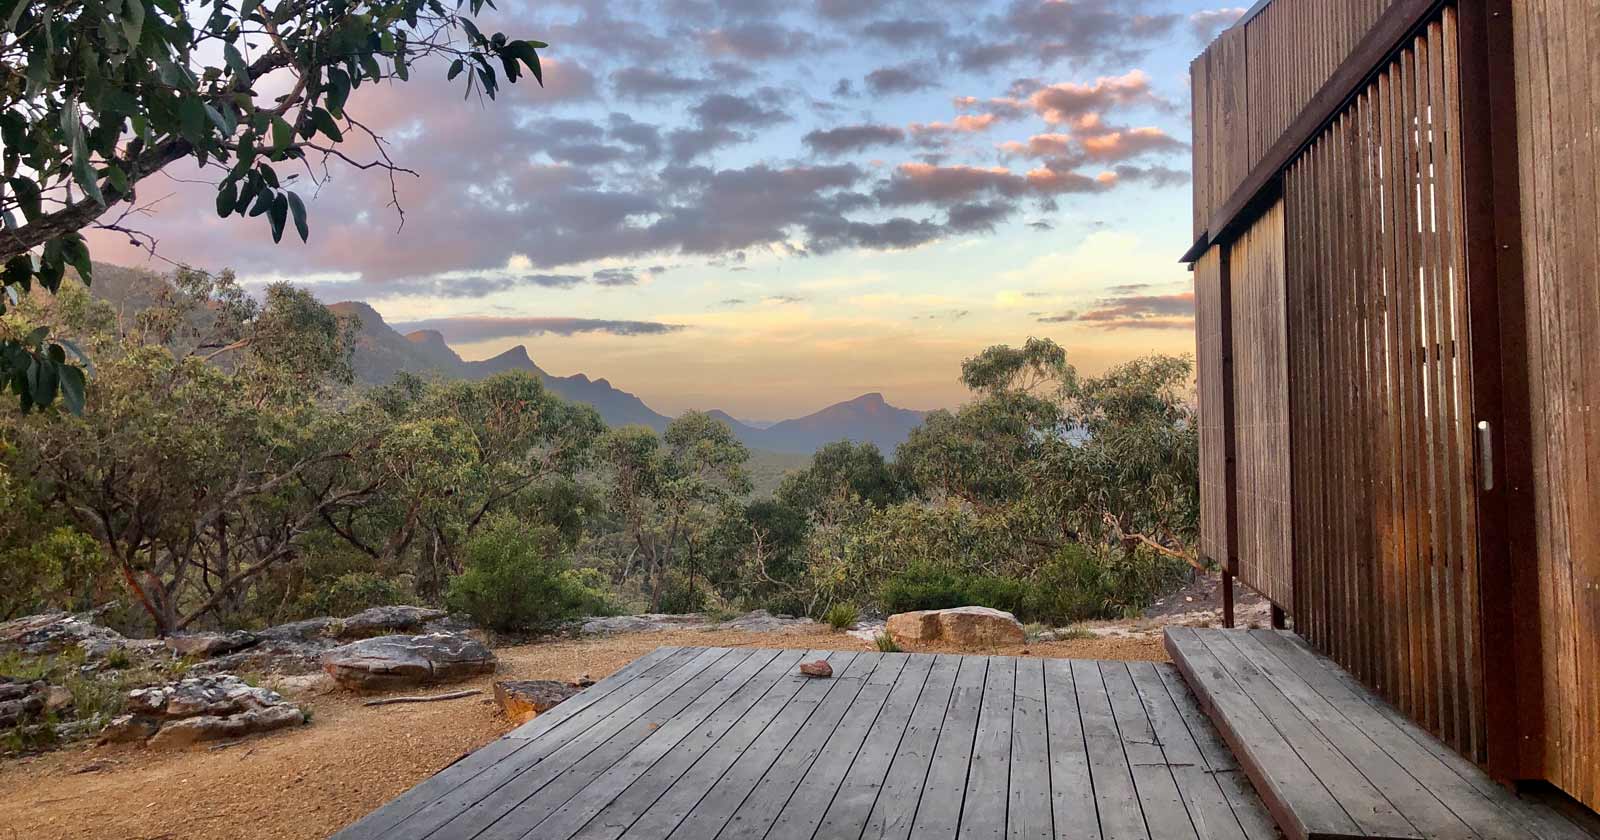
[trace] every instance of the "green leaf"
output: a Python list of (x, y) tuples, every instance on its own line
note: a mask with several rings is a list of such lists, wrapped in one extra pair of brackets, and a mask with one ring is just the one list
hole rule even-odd
[(267, 212), (271, 208), (273, 201), (273, 192), (269, 189), (262, 189), (256, 196), (255, 203), (249, 211), (248, 216), (253, 217), (259, 216)]
[(58, 380), (56, 365), (49, 360), (36, 358), (28, 370), (29, 394), (33, 403), (42, 408), (47, 407), (56, 399)]
[(231, 113), (231, 109), (218, 109), (209, 103), (204, 103), (203, 107), (207, 116), (222, 134), (224, 138), (230, 137), (234, 134), (237, 124)]
[(230, 70), (239, 78), (247, 78), (249, 74), (248, 66), (240, 52), (233, 44), (229, 43), (224, 46), (225, 61)]
[(49, 326), (39, 326), (29, 332), (23, 341), (24, 345), (31, 348), (37, 348), (40, 344), (49, 334), (50, 329)]
[(312, 111), (312, 122), (316, 129), (329, 137), (336, 142), (341, 142), (343, 138), (341, 133), (331, 114), (326, 109), (317, 108)]
[(88, 371), (92, 373), (95, 369), (91, 359), (78, 347), (76, 343), (68, 339), (60, 338), (56, 341), (78, 360), (79, 364)]
[(280, 116), (272, 116), (273, 153), (279, 155), (293, 143), (293, 127)]
[(65, 260), (75, 268), (81, 280), (87, 285), (91, 285), (93, 267), (88, 248), (83, 238), (80, 234), (73, 233), (65, 235), (61, 238), (62, 246), (62, 253)]
[(75, 100), (69, 98), (62, 109), (61, 128), (71, 148), (74, 179), (86, 194), (104, 207), (105, 202), (98, 185), (98, 181), (91, 162), (89, 150), (81, 121), (79, 103)]
[(32, 221), (42, 214), (42, 198), (40, 188), (32, 179), (22, 176), (10, 178), (8, 183), (14, 195), (23, 212), (24, 217)]
[(25, 291), (29, 288), (34, 271), (33, 259), (29, 254), (25, 253), (11, 257), (5, 264), (3, 278), (7, 292), (13, 296), (12, 304), (17, 303), (13, 286), (21, 286)]
[(122, 28), (132, 50), (140, 43), (145, 17), (145, 10), (140, 0), (123, 0)]
[(216, 209), (219, 217), (225, 218), (232, 214), (238, 201), (238, 188), (236, 182), (229, 179), (219, 186), (216, 198)]
[(63, 365), (60, 369), (59, 383), (62, 400), (65, 408), (74, 415), (82, 416), (85, 406), (85, 398), (86, 386), (84, 371), (77, 367)]
[(112, 164), (107, 167), (106, 172), (107, 178), (113, 188), (119, 193), (125, 195), (129, 192), (130, 185), (125, 172), (121, 167), (115, 164)]
[(308, 229), (305, 206), (299, 196), (292, 191), (287, 193), (287, 197), (289, 208), (292, 214), (296, 230), (303, 242), (308, 241)]
[(179, 96), (179, 130), (181, 135), (197, 148), (201, 146), (205, 138), (205, 125), (208, 119), (206, 104), (196, 96)]
[(447, 76), (447, 81), (453, 81), (465, 68), (465, 64), (463, 60), (458, 58), (451, 63)]
[(284, 194), (280, 193), (273, 201), (269, 213), (269, 217), (273, 239), (275, 243), (281, 242), (281, 238), (287, 218), (288, 202)]

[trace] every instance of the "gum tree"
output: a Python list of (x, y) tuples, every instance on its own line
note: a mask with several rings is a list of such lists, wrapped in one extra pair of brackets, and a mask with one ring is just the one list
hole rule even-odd
[[(87, 282), (92, 280), (91, 256), (82, 231), (93, 228), (115, 232), (153, 251), (154, 241), (133, 226), (143, 180), (182, 159), (192, 159), (215, 185), (217, 214), (264, 220), (276, 242), (290, 225), (303, 241), (311, 234), (306, 206), (279, 171), (290, 165), (326, 171), (335, 162), (395, 174), (409, 172), (389, 158), (382, 140), (345, 106), (363, 84), (408, 80), (413, 66), (432, 56), (448, 62), (447, 77), (464, 85), (467, 94), (494, 97), (502, 84), (529, 74), (542, 82), (537, 42), (482, 32), (474, 21), (491, 0), (38, 0), (0, 0), (0, 261), (1, 315), (35, 284), (55, 292), (70, 266)], [(24, 410), (51, 405), (59, 395), (74, 413), (83, 410), (85, 361), (70, 342), (50, 340), (48, 330), (7, 322), (0, 329), (0, 383), (15, 391)], [(358, 135), (370, 142), (349, 144)]]

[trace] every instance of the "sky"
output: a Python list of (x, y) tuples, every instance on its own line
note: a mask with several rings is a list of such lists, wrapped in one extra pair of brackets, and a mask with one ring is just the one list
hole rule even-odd
[(1191, 245), (1188, 62), (1243, 10), (1209, 0), (549, 0), (535, 4), (501, 3), (479, 26), (546, 42), (543, 88), (527, 80), (504, 88), (496, 102), (466, 96), (441, 65), (413, 68), (410, 82), (362, 87), (346, 106), (415, 177), (333, 166), (296, 186), (308, 204), (312, 237), (274, 245), (261, 219), (217, 219), (204, 174), (178, 167), (143, 183), (140, 228), (157, 239), (157, 261), (116, 235), (91, 234), (96, 259), (124, 264), (232, 269), (251, 287), (282, 280), (310, 288), (322, 301), (365, 300), (399, 329), (436, 328), (465, 359), (486, 358), (521, 343), (546, 372), (604, 377), (666, 414), (717, 407), (753, 421), (797, 416), (872, 391), (908, 409), (952, 407), (968, 397), (958, 380), (960, 361), (990, 346), (1045, 336), (1061, 343), (1080, 370), (1091, 372), (1146, 354), (1193, 352), (1191, 276), (1177, 258)]

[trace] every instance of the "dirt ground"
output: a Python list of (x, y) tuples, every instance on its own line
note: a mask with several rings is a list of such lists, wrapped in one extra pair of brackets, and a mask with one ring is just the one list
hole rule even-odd
[[(118, 840), (188, 840), (202, 838), (294, 840), (326, 837), (461, 757), (514, 727), (496, 709), (491, 695), (493, 679), (572, 679), (586, 673), (598, 680), (635, 658), (662, 645), (870, 650), (868, 643), (823, 627), (783, 633), (752, 633), (697, 630), (667, 631), (499, 648), (500, 666), (497, 675), (439, 691), (480, 688), (484, 694), (460, 700), (410, 705), (362, 706), (364, 698), (338, 691), (300, 700), (313, 713), (311, 725), (224, 745), (200, 745), (185, 751), (158, 754), (138, 746), (86, 746), (0, 764), (0, 840), (54, 840), (58, 838), (114, 838)], [(1088, 638), (982, 651), (946, 651), (1070, 658), (1166, 660), (1158, 638)]]

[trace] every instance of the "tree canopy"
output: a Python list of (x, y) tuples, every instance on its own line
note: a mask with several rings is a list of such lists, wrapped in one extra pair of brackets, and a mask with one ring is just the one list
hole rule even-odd
[[(215, 181), (217, 214), (263, 219), (277, 242), (290, 225), (303, 241), (311, 234), (305, 201), (292, 187), (296, 167), (316, 180), (334, 164), (414, 174), (390, 159), (385, 142), (346, 107), (361, 85), (408, 79), (413, 66), (436, 56), (449, 79), (459, 78), (467, 93), (494, 97), (502, 84), (529, 75), (542, 82), (538, 42), (480, 31), (474, 20), (492, 0), (252, 0), (187, 3), (175, 0), (0, 0), (0, 148), (0, 280), (8, 298), (0, 301), (0, 316), (35, 284), (55, 292), (71, 267), (87, 283), (93, 280), (93, 266), (83, 230), (92, 227), (118, 233), (153, 251), (154, 243), (133, 225), (143, 179), (186, 157)], [(17, 395), (24, 411), (63, 400), (70, 411), (82, 412), (86, 360), (71, 341), (50, 341), (48, 329), (0, 326), (0, 381)], [(345, 151), (347, 139), (363, 135), (362, 152)]]

